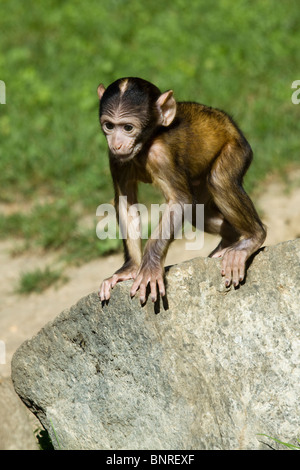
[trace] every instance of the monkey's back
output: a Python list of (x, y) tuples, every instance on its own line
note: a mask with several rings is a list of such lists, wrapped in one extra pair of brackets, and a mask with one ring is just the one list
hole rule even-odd
[(195, 176), (201, 172), (202, 168), (207, 168), (209, 164), (219, 153), (226, 143), (245, 139), (235, 122), (224, 111), (197, 103), (191, 102), (177, 102), (177, 108), (176, 117), (172, 125), (162, 132), (161, 136), (166, 144), (171, 147), (172, 153), (180, 166), (188, 166), (190, 174)]

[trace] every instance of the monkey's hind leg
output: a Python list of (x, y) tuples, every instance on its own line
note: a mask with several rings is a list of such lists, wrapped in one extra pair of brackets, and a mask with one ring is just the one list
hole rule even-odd
[[(242, 178), (249, 165), (249, 160), (251, 157), (251, 151), (250, 147), (235, 147), (228, 145), (220, 155), (213, 166), (208, 179), (208, 187), (215, 203), (224, 218), (224, 222), (220, 227), (220, 232), (222, 239), (219, 245), (210, 256), (222, 257), (222, 264), (221, 273), (225, 278), (225, 285), (229, 286), (232, 282), (234, 286), (238, 286), (245, 276), (245, 267), (247, 259), (256, 251), (257, 251), (264, 241), (266, 236), (266, 231), (259, 217), (251, 200), (242, 187)], [(230, 227), (233, 229), (230, 235)], [(223, 227), (223, 236), (221, 232)]]
[(208, 220), (205, 225), (205, 231), (209, 233), (217, 234), (221, 236), (221, 240), (217, 246), (209, 255), (209, 257), (218, 258), (224, 255), (228, 248), (235, 244), (240, 238), (240, 234), (220, 215), (220, 217), (214, 217)]

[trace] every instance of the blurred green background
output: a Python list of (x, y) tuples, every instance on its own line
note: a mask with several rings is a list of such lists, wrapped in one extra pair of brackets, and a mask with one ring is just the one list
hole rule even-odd
[[(298, 0), (215, 0), (149, 0), (145, 3), (138, 0), (75, 0), (71, 1), (53, 0), (34, 1), (0, 0), (0, 79), (6, 83), (6, 104), (0, 106), (0, 237), (18, 237), (26, 242), (24, 248), (60, 249), (69, 260), (85, 261), (120, 247), (117, 241), (105, 242), (97, 239), (95, 214), (98, 204), (112, 201), (113, 193), (109, 171), (105, 141), (99, 129), (97, 87), (100, 81), (107, 85), (119, 77), (138, 76), (153, 82), (163, 91), (172, 88), (178, 100), (191, 100), (224, 109), (238, 122), (254, 150), (254, 161), (245, 181), (247, 190), (251, 192), (262, 183), (268, 172), (278, 171), (283, 174), (287, 167), (299, 164), (299, 106), (291, 104), (292, 82), (300, 77), (300, 9)], [(141, 202), (154, 202), (158, 197), (151, 189), (142, 187)], [(95, 223), (85, 225), (84, 221), (90, 216)]]

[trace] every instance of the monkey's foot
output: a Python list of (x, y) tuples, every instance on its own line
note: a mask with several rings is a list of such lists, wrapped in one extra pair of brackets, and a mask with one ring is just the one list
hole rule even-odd
[(216, 258), (222, 257), (226, 251), (227, 249), (228, 251), (228, 247), (226, 248), (220, 248), (220, 245), (214, 249), (209, 255), (209, 257)]
[(163, 272), (160, 267), (156, 269), (150, 269), (145, 268), (141, 269), (134, 281), (130, 293), (131, 297), (133, 297), (139, 289), (140, 297), (140, 302), (141, 304), (145, 303), (146, 299), (146, 293), (147, 285), (150, 284), (151, 301), (154, 302), (157, 300), (157, 285), (161, 296), (165, 296), (165, 288), (163, 278)]
[(237, 246), (236, 240), (227, 239), (223, 237), (217, 246), (209, 255), (209, 257), (216, 258), (218, 258), (223, 257), (227, 250), (229, 249)]
[(221, 268), (221, 272), (222, 276), (225, 276), (225, 284), (227, 288), (232, 282), (236, 288), (240, 282), (244, 279), (245, 273), (245, 265), (246, 261), (249, 256), (249, 252), (245, 249), (228, 248), (224, 250)]

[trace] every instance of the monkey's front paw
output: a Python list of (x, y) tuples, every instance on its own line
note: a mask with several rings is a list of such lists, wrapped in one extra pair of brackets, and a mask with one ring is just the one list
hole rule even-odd
[(98, 293), (100, 300), (103, 301), (109, 300), (110, 296), (110, 292), (112, 287), (113, 275), (112, 277), (105, 279), (101, 284)]
[(131, 297), (133, 297), (139, 289), (140, 296), (140, 300), (141, 304), (144, 304), (146, 300), (146, 290), (149, 283), (150, 285), (150, 293), (152, 302), (155, 302), (157, 299), (157, 285), (161, 296), (165, 296), (165, 289), (163, 277), (163, 270), (160, 268), (150, 270), (146, 268), (140, 271), (134, 281), (130, 293)]
[(231, 249), (233, 248), (227, 250), (223, 256), (222, 263), (221, 272), (222, 276), (225, 276), (225, 284), (227, 288), (232, 282), (236, 288), (244, 278), (245, 274), (245, 264), (248, 257), (248, 253), (247, 250), (239, 249)]
[(134, 279), (136, 275), (138, 267), (128, 267), (126, 268), (122, 268), (119, 270), (112, 276), (108, 278), (103, 281), (98, 292), (99, 298), (100, 296), (101, 301), (108, 301), (110, 298), (111, 289), (113, 289), (117, 283), (126, 280)]

